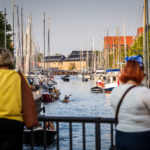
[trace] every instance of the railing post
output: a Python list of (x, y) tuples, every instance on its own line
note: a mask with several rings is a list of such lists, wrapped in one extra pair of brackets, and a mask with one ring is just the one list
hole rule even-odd
[(82, 128), (83, 140), (83, 150), (86, 150), (86, 145), (85, 132), (85, 122), (82, 123)]
[(96, 137), (95, 135), (96, 140), (95, 138), (96, 144), (96, 150), (101, 150), (101, 144), (100, 133), (101, 135), (100, 130), (100, 126), (99, 122), (96, 121), (95, 126), (95, 133)]
[(72, 150), (72, 122), (69, 122), (69, 128), (70, 140), (70, 150)]
[(46, 122), (44, 120), (44, 136), (43, 134), (44, 138), (44, 142), (43, 140), (44, 146), (44, 150), (46, 150), (47, 146), (47, 142), (46, 131)]
[(31, 129), (31, 150), (35, 149), (34, 148), (34, 138), (33, 127)]
[(57, 150), (59, 150), (59, 122), (56, 122), (56, 126), (57, 136)]
[(110, 130), (111, 134), (111, 145), (110, 150), (115, 150), (114, 144), (112, 143), (114, 143), (114, 139), (113, 128), (113, 123), (109, 124), (111, 125), (111, 132)]

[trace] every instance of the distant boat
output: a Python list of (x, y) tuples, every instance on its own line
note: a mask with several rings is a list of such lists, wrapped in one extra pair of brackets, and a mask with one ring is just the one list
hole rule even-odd
[(55, 88), (56, 87), (46, 87), (46, 88), (43, 92), (42, 97), (43, 95), (43, 102), (47, 103), (48, 102), (52, 102), (58, 100), (60, 95), (61, 95), (60, 90)]
[(107, 75), (106, 73), (106, 80), (104, 85), (104, 89), (105, 93), (111, 93), (111, 92), (113, 89), (114, 88), (118, 86), (119, 84), (119, 79), (118, 78), (120, 77), (118, 77), (120, 70), (121, 69), (110, 69), (106, 70)]
[(70, 81), (69, 75), (66, 75), (60, 78), (64, 81)]
[(82, 77), (82, 82), (87, 82), (88, 80), (88, 78)]
[(88, 72), (85, 72), (77, 74), (78, 79), (79, 78), (83, 78), (84, 77), (88, 79), (90, 79), (90, 74)]
[(118, 86), (118, 83), (116, 82), (112, 83), (105, 84), (105, 85), (104, 89), (105, 93), (111, 93), (111, 92), (113, 89), (114, 88)]
[(67, 103), (69, 102), (69, 97), (70, 99), (71, 93), (69, 96), (65, 95), (64, 99), (60, 102)]
[(99, 87), (100, 86), (96, 86), (92, 88), (91, 87), (91, 92), (94, 93), (103, 93), (104, 92), (103, 88)]

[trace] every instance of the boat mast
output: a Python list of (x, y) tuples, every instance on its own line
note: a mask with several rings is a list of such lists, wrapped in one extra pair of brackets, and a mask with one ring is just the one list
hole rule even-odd
[(148, 70), (147, 68), (148, 80), (148, 89), (150, 86), (150, 82), (149, 84), (150, 76), (150, 70), (149, 66), (150, 68), (149, 61), (149, 15), (148, 4), (148, 0), (147, 1), (147, 5), (146, 10), (147, 8), (146, 13), (147, 23), (146, 27), (147, 33), (147, 66)]
[(99, 49), (98, 54), (98, 69), (100, 68), (100, 64), (101, 58), (100, 60), (101, 55), (100, 52), (101, 54), (100, 41), (99, 39), (98, 44)]
[(96, 68), (96, 63), (95, 60), (96, 62), (95, 56), (95, 52), (94, 48), (95, 50), (94, 45), (94, 37), (92, 41), (92, 45), (93, 57), (93, 68), (95, 72)]
[(43, 37), (44, 35), (43, 40), (44, 53), (44, 59), (43, 57), (44, 65), (44, 76), (45, 74), (45, 13), (44, 11), (43, 18)]
[(89, 69), (89, 55), (88, 50), (88, 46), (87, 44), (87, 48), (86, 59), (86, 63), (87, 61), (86, 66), (87, 70), (86, 68), (87, 72)]
[(24, 73), (24, 55), (23, 50), (24, 46), (23, 48), (24, 42), (24, 38), (23, 40), (24, 36), (23, 25), (23, 8), (21, 8), (21, 31), (22, 35), (21, 33), (22, 37), (21, 39), (22, 45), (21, 54), (21, 58), (22, 70)]
[(83, 60), (84, 62), (83, 55), (83, 40), (82, 42), (82, 49), (81, 47), (82, 51), (82, 73), (84, 71)]
[(82, 51), (80, 49), (80, 73), (81, 71), (81, 55)]
[(124, 24), (124, 47), (125, 59), (127, 57), (127, 53), (126, 42), (126, 24)]
[(14, 47), (14, 0), (12, 0), (12, 18), (13, 30), (13, 35), (12, 33), (13, 37), (13, 49)]
[[(48, 19), (48, 55), (50, 58), (50, 19)], [(50, 67), (50, 62), (48, 62), (48, 70)]]
[(16, 70), (19, 70), (20, 69), (19, 64), (20, 66), (20, 29), (19, 18), (19, 14), (18, 5), (17, 7), (17, 42), (16, 55)]
[(108, 39), (108, 27), (107, 29), (107, 69), (109, 69), (109, 52)]
[[(148, 28), (148, 13), (147, 15), (148, 11), (148, 0), (144, 0), (144, 12), (143, 16), (144, 14), (143, 21), (143, 57), (144, 69), (144, 73), (145, 73), (147, 78), (144, 80), (144, 86), (149, 86), (149, 54), (148, 56), (149, 52), (149, 47), (147, 42), (149, 42), (148, 40), (149, 40), (146, 35), (146, 29), (149, 29)], [(150, 32), (147, 30), (147, 34)], [(147, 64), (148, 61), (148, 66)], [(147, 41), (146, 39), (147, 38)]]
[(118, 65), (120, 69), (121, 65), (120, 67), (121, 62), (121, 58), (120, 45), (120, 31), (118, 31)]
[(118, 28), (116, 28), (116, 56), (117, 68), (119, 68), (119, 64), (118, 53)]
[(29, 40), (30, 46), (29, 44), (30, 48), (29, 51), (30, 49), (29, 54), (30, 54), (29, 57), (29, 75), (30, 77), (31, 67), (31, 60), (32, 56), (31, 58), (32, 54), (32, 42), (33, 42), (31, 33), (32, 27), (32, 13), (30, 16), (30, 27), (29, 25), (30, 30), (29, 35), (30, 33), (30, 39), (29, 37), (30, 41)]
[(7, 49), (7, 45), (6, 34), (7, 34), (6, 31), (7, 33), (6, 28), (6, 8), (4, 8), (4, 12), (5, 22), (5, 28), (4, 41), (4, 45), (5, 49)]

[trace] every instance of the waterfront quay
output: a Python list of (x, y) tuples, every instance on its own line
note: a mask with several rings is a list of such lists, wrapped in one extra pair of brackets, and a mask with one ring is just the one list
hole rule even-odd
[[(65, 82), (61, 79), (61, 75), (56, 75), (54, 78), (57, 83), (56, 87), (61, 90), (61, 94), (60, 99), (54, 102), (50, 103), (42, 104), (45, 108), (45, 115), (42, 111), (39, 118), (41, 122), (50, 120), (54, 122), (57, 132), (55, 139), (51, 144), (47, 144), (46, 139), (44, 141), (43, 145), (34, 145), (34, 149), (38, 149), (41, 150), (45, 149), (50, 150), (83, 150), (107, 150), (111, 147), (114, 142), (114, 115), (110, 103), (109, 98), (109, 94), (101, 93), (94, 94), (90, 92), (90, 88), (94, 86), (95, 84), (94, 80), (90, 80), (87, 82), (82, 82), (82, 80), (75, 75), (70, 75), (70, 82)], [(70, 93), (71, 95), (69, 103), (62, 103), (61, 101), (65, 95), (69, 95)], [(29, 145), (24, 145), (24, 150), (30, 149), (34, 142)]]
[(61, 71), (53, 71), (53, 75), (77, 75), (78, 73), (79, 72), (71, 71), (65, 71), (61, 70), (63, 71), (59, 70)]

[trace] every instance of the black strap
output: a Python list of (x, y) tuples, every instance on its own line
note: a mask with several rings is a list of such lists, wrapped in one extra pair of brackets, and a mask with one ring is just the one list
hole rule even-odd
[(119, 110), (123, 100), (126, 95), (132, 88), (137, 87), (134, 85), (132, 86), (130, 86), (125, 92), (121, 98), (118, 105), (116, 111), (115, 120), (116, 126), (118, 123), (118, 118)]

